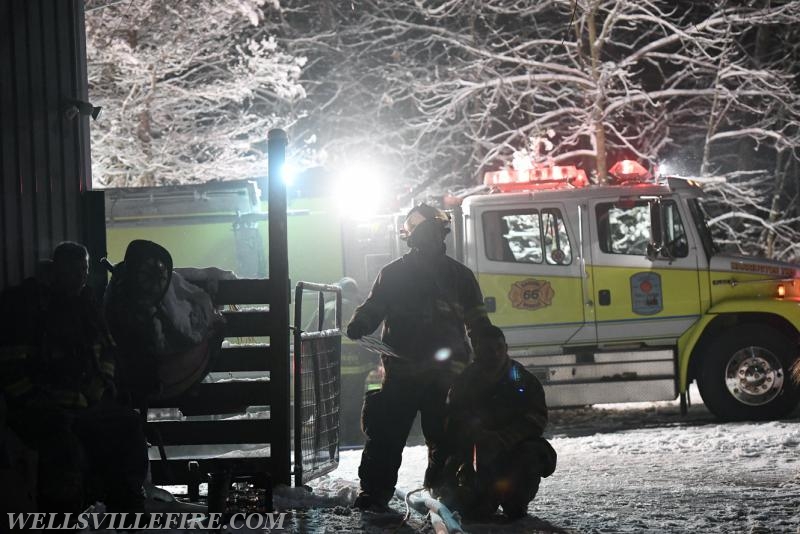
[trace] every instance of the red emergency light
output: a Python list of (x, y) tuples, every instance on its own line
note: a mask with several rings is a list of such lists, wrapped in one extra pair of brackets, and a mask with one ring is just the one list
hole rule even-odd
[(589, 183), (585, 171), (574, 166), (547, 166), (520, 170), (512, 168), (506, 168), (496, 171), (487, 172), (484, 176), (484, 184), (491, 187), (495, 187), (504, 192), (519, 190), (531, 190), (554, 189), (569, 187), (586, 187)]
[(609, 174), (615, 179), (614, 183), (637, 182), (646, 182), (652, 178), (651, 173), (643, 166), (638, 162), (634, 160), (622, 160), (615, 163), (609, 170)]

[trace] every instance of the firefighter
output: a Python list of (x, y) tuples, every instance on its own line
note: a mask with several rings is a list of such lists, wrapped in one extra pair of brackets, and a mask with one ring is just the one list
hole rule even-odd
[[(343, 320), (351, 316), (360, 301), (360, 295), (358, 286), (355, 280), (349, 277), (344, 277), (334, 284), (341, 289), (342, 301), (342, 316)], [(335, 328), (335, 300), (331, 299), (325, 303), (324, 308), (323, 322), (321, 328), (323, 330)], [(316, 309), (305, 327), (305, 331), (317, 331), (319, 327), (319, 315)]]
[(526, 516), (528, 505), (537, 493), (541, 477), (552, 475), (556, 465), (556, 453), (542, 435), (548, 419), (544, 391), (539, 381), (520, 364), (509, 357), (503, 332), (495, 326), (487, 326), (476, 333), (475, 360), (455, 381), (448, 395), (446, 429), (452, 455), (447, 459), (441, 497), (447, 505), (471, 518), (484, 519), (496, 513), (499, 505), (511, 520)]
[(85, 497), (101, 497), (110, 510), (141, 511), (143, 507), (142, 483), (147, 471), (147, 449), (138, 416), (134, 411), (117, 404), (115, 400), (113, 344), (98, 306), (86, 285), (89, 257), (85, 247), (75, 242), (64, 242), (57, 246), (46, 270), (37, 277), (25, 280), (22, 285), (5, 291), (0, 302), (0, 384), (9, 408), (9, 426), (31, 447), (39, 453), (39, 505), (44, 511), (75, 512), (85, 505)]
[(444, 447), (444, 416), (446, 395), (454, 377), (466, 364), (472, 351), (465, 334), (489, 323), (476, 277), (468, 268), (445, 254), (445, 237), (449, 231), (449, 217), (441, 211), (424, 203), (409, 212), (404, 222), (402, 234), (411, 250), (381, 270), (368, 297), (356, 310), (347, 328), (347, 337), (358, 339), (372, 332), (383, 322), (382, 340), (392, 348), (396, 356), (382, 355), (384, 378), (380, 389), (367, 392), (362, 411), (362, 428), (367, 438), (359, 470), (361, 491), (353, 505), (360, 509), (385, 508), (393, 495), (404, 447), (417, 411), (421, 413), (421, 426), (429, 451), (424, 483), (427, 488), (438, 488), (446, 454)]

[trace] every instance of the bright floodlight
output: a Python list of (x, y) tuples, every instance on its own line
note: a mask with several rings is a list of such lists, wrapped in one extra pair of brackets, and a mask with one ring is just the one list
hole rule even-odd
[(293, 185), (296, 178), (299, 173), (299, 169), (294, 163), (290, 161), (286, 161), (283, 165), (281, 170), (282, 178), (285, 186), (289, 187)]
[(349, 217), (360, 218), (371, 216), (376, 214), (385, 197), (385, 184), (382, 176), (376, 168), (365, 165), (354, 165), (339, 173), (336, 183), (336, 200), (342, 214)]

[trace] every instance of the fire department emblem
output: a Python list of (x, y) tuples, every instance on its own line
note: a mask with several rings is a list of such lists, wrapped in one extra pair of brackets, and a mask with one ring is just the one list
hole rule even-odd
[(549, 281), (545, 281), (532, 279), (528, 279), (516, 282), (510, 287), (509, 298), (514, 308), (530, 310), (534, 310), (549, 306), (551, 305), (555, 293)]
[(663, 308), (663, 299), (661, 279), (659, 273), (649, 272), (642, 272), (632, 275), (630, 279), (631, 293), (632, 311), (639, 315), (652, 315), (660, 312)]

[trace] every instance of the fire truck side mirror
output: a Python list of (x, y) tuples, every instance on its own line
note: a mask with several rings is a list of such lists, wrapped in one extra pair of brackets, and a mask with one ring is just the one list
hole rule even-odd
[(660, 247), (654, 242), (647, 243), (646, 252), (646, 258), (650, 261), (656, 261), (659, 257), (659, 251)]
[(646, 248), (646, 258), (650, 261), (663, 260), (667, 260), (671, 263), (675, 260), (675, 255), (669, 245), (657, 243), (658, 242), (649, 242)]

